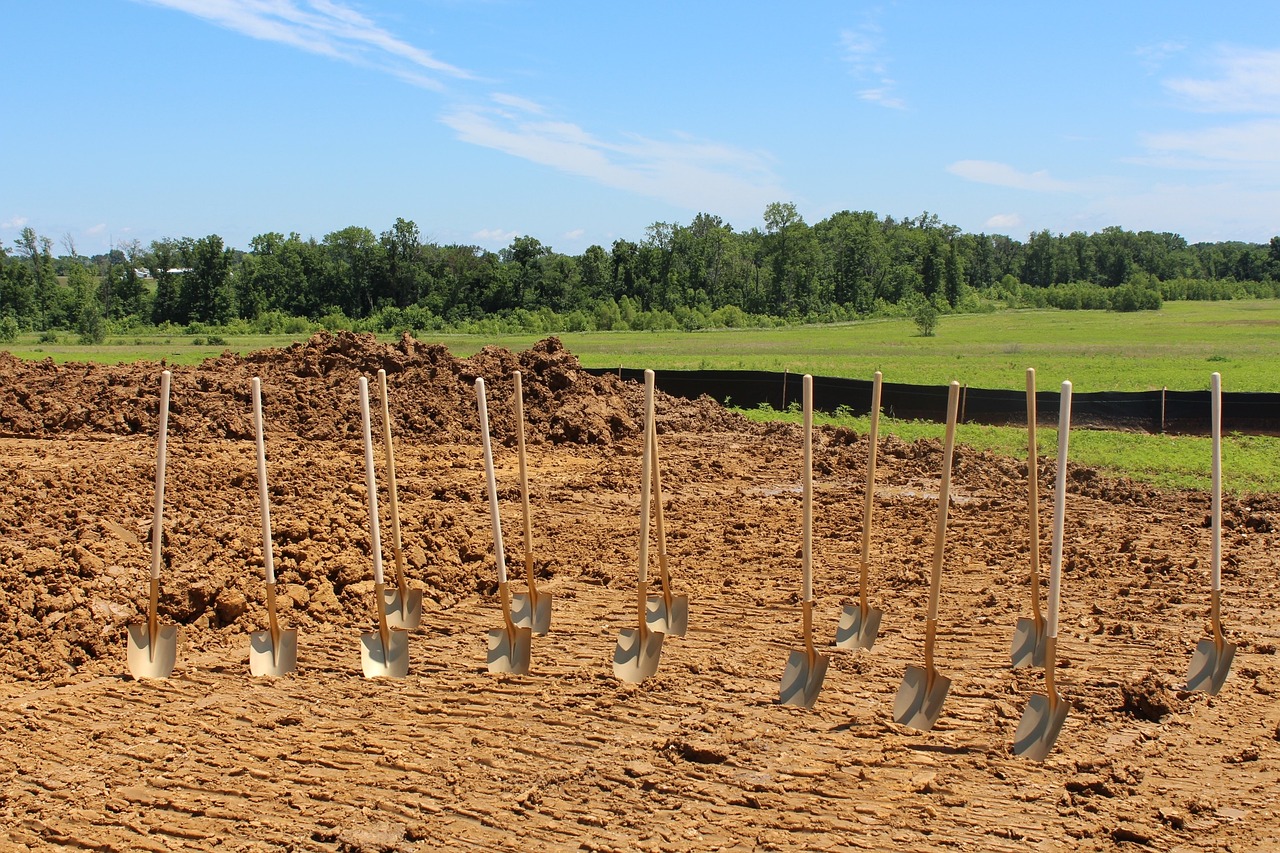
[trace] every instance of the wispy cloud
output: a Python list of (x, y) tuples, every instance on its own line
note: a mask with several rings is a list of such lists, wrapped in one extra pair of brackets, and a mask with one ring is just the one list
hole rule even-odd
[(984, 227), (1000, 231), (1010, 230), (1020, 227), (1023, 223), (1023, 218), (1020, 214), (1014, 213), (1003, 213), (994, 215), (985, 220)]
[(1200, 112), (1280, 114), (1280, 50), (1221, 48), (1213, 61), (1218, 73), (1210, 77), (1202, 78), (1183, 77), (1166, 80), (1163, 85), (1180, 98), (1186, 107)]
[(906, 101), (896, 92), (896, 82), (889, 73), (889, 62), (883, 46), (884, 39), (880, 27), (872, 21), (858, 27), (842, 30), (838, 36), (843, 60), (850, 68), (850, 74), (864, 86), (858, 93), (859, 99), (893, 109), (907, 109)]
[(357, 11), (332, 0), (135, 0), (184, 12), (256, 39), (281, 43), (305, 51), (362, 66), (377, 68), (416, 86), (436, 90), (442, 89), (441, 76), (469, 80), (472, 75), (462, 69), (437, 59), (433, 55), (394, 36)]
[(571, 240), (581, 240), (585, 235), (586, 231), (582, 228), (577, 228), (564, 233), (564, 238)]
[[(765, 155), (716, 142), (694, 139), (677, 133), (671, 140), (656, 140), (632, 133), (613, 140), (603, 139), (575, 123), (547, 117), (536, 104), (522, 111), (473, 105), (457, 107), (443, 116), (442, 121), (454, 130), (460, 140), (496, 150), (608, 186), (659, 199), (690, 209), (713, 209), (730, 211), (732, 215), (757, 214), (768, 202), (784, 195)], [(512, 107), (512, 99), (503, 100), (503, 107)]]
[(1141, 141), (1152, 155), (1137, 161), (1144, 164), (1172, 168), (1206, 169), (1269, 168), (1280, 166), (1280, 120), (1269, 119), (1192, 131), (1176, 131), (1146, 134)]
[(0, 222), (0, 229), (20, 229), (28, 223), (28, 218), (24, 216), (16, 215)]
[(1051, 177), (1047, 171), (1022, 172), (1007, 164), (992, 161), (978, 160), (962, 160), (948, 165), (947, 171), (957, 176), (971, 181), (1016, 189), (1043, 192), (1068, 192), (1080, 190), (1078, 185)]
[(475, 232), (471, 235), (472, 239), (482, 243), (486, 243), (492, 245), (507, 245), (518, 236), (520, 236), (519, 232), (515, 231), (504, 230), (499, 228), (492, 228), (490, 229), (485, 229)]
[(1187, 48), (1184, 42), (1168, 40), (1162, 42), (1140, 46), (1134, 51), (1143, 65), (1148, 71), (1153, 73), (1157, 71), (1171, 58)]

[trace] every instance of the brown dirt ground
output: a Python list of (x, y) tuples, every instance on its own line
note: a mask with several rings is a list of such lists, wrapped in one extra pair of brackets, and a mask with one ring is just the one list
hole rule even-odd
[[(1180, 693), (1192, 647), (1207, 631), (1208, 496), (1159, 491), (1070, 469), (1059, 678), (1073, 710), (1051, 756), (1042, 765), (1011, 756), (1010, 741), (1029, 696), (1044, 689), (1040, 673), (1007, 667), (1013, 623), (1028, 612), (1025, 465), (960, 446), (956, 450), (937, 663), (954, 681), (940, 722), (930, 734), (895, 726), (890, 709), (906, 664), (920, 662), (941, 446), (883, 438), (872, 544), (872, 600), (887, 611), (874, 651), (831, 651), (831, 667), (814, 711), (778, 706), (778, 678), (799, 637), (800, 457), (797, 427), (752, 425), (712, 404), (659, 397), (658, 417), (673, 579), (692, 598), (690, 635), (666, 640), (658, 676), (637, 687), (613, 680), (610, 661), (617, 632), (633, 620), (639, 507), (640, 390), (610, 377), (589, 377), (553, 338), (519, 355), (491, 348), (466, 361), (407, 337), (394, 346), (347, 334), (174, 371), (161, 618), (183, 625), (178, 667), (167, 682), (136, 682), (124, 676), (124, 627), (145, 608), (159, 364), (108, 367), (21, 362), (0, 354), (0, 588), (0, 849), (388, 851), (439, 849), (570, 850), (759, 850), (1275, 849), (1280, 843), (1280, 741), (1275, 496), (1226, 501), (1225, 620), (1240, 653), (1219, 696)], [(394, 683), (360, 678), (357, 633), (369, 629), (372, 587), (356, 379), (381, 367), (389, 372), (404, 541), (412, 583), (426, 591), (428, 619), (411, 638), (411, 677)], [(485, 632), (500, 624), (472, 380), (488, 381), (507, 549), (517, 566), (522, 554), (509, 373), (525, 371), (536, 567), (555, 604), (552, 634), (535, 640), (531, 676), (493, 677), (485, 669)], [(867, 439), (843, 429), (817, 434), (815, 543), (816, 631), (825, 644), (855, 591)], [(247, 632), (263, 627), (262, 556), (248, 394), (250, 376), (263, 376), (276, 562), (286, 625), (300, 629), (299, 673), (276, 681), (248, 677)], [(1043, 564), (1048, 565), (1049, 502), (1042, 500)], [(1046, 495), (1055, 467), (1041, 460)]]

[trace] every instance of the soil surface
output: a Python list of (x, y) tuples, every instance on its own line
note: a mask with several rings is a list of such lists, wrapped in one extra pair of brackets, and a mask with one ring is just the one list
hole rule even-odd
[[(868, 440), (844, 428), (815, 434), (815, 638), (831, 664), (813, 711), (778, 705), (779, 677), (800, 636), (801, 434), (795, 425), (754, 425), (712, 403), (659, 396), (657, 416), (670, 566), (676, 592), (691, 597), (688, 636), (665, 638), (658, 675), (637, 686), (614, 680), (611, 663), (617, 632), (635, 623), (642, 419), (640, 387), (586, 374), (554, 338), (518, 355), (492, 347), (467, 360), (407, 337), (394, 346), (347, 334), (173, 370), (160, 618), (182, 628), (174, 676), (140, 683), (125, 675), (125, 625), (146, 615), (160, 364), (104, 366), (0, 361), (0, 849), (301, 851), (530, 850), (1248, 850), (1280, 847), (1280, 620), (1275, 558), (1280, 500), (1271, 495), (1224, 501), (1224, 624), (1238, 654), (1218, 696), (1182, 692), (1193, 647), (1208, 634), (1209, 502), (1205, 493), (1166, 493), (1070, 467), (1057, 686), (1073, 707), (1055, 748), (1042, 764), (1012, 755), (1011, 739), (1030, 697), (1045, 690), (1041, 671), (1009, 668), (1014, 623), (1031, 612), (1025, 463), (957, 447), (935, 664), (953, 683), (939, 722), (929, 733), (895, 725), (891, 708), (906, 666), (921, 663), (942, 445), (882, 438), (870, 552), (870, 601), (886, 613), (873, 651), (830, 649), (842, 607), (856, 600)], [(360, 677), (359, 632), (371, 630), (373, 589), (357, 377), (388, 371), (405, 560), (411, 585), (425, 592), (425, 624), (410, 636), (410, 676), (400, 681)], [(485, 666), (486, 632), (502, 624), (472, 382), (487, 379), (507, 559), (518, 576), (524, 562), (511, 371), (524, 374), (535, 569), (541, 589), (554, 595), (552, 633), (534, 638), (530, 676), (490, 676)], [(266, 626), (262, 547), (249, 387), (261, 375), (281, 621), (299, 632), (299, 672), (276, 680), (249, 677), (248, 633)], [(1041, 459), (1041, 566), (1048, 575), (1054, 459)], [(393, 566), (386, 485), (380, 486), (386, 566)]]

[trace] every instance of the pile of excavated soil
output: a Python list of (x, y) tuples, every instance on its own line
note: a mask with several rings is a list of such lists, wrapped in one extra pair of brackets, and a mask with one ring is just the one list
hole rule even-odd
[[(616, 682), (609, 666), (618, 630), (635, 623), (642, 391), (637, 385), (586, 374), (554, 338), (518, 355), (492, 347), (467, 360), (407, 337), (391, 346), (362, 335), (322, 335), (290, 347), (174, 368), (160, 618), (182, 626), (178, 668), (165, 683), (125, 680), (124, 625), (144, 614), (149, 555), (159, 364), (107, 367), (0, 360), (0, 848), (394, 851), (451, 848), (581, 850), (913, 849), (1272, 849), (1280, 835), (1280, 696), (1277, 497), (1236, 495), (1225, 500), (1223, 582), (1227, 635), (1239, 648), (1227, 686), (1215, 697), (1181, 691), (1191, 651), (1208, 629), (1209, 502), (1205, 493), (1169, 493), (1069, 467), (1058, 679), (1071, 711), (1057, 747), (1043, 765), (1011, 756), (1010, 741), (1030, 695), (1044, 690), (1039, 672), (1009, 669), (1009, 643), (1017, 617), (1029, 614), (1025, 463), (965, 447), (960, 427), (945, 555), (936, 665), (953, 680), (940, 722), (927, 734), (894, 725), (889, 713), (906, 665), (920, 663), (942, 443), (881, 438), (871, 546), (871, 602), (886, 611), (875, 649), (855, 654), (830, 648), (842, 606), (855, 601), (868, 440), (848, 429), (819, 429), (815, 438), (815, 640), (832, 661), (815, 710), (779, 707), (778, 681), (789, 651), (800, 647), (800, 428), (787, 424), (754, 425), (707, 400), (657, 399), (668, 552), (676, 590), (692, 598), (689, 635), (665, 638), (659, 675), (637, 687)], [(407, 576), (426, 595), (425, 625), (410, 636), (410, 677), (400, 683), (360, 679), (357, 634), (373, 627), (370, 540), (356, 377), (388, 371)], [(554, 599), (552, 634), (534, 640), (532, 675), (498, 679), (485, 672), (485, 632), (502, 624), (472, 382), (487, 379), (506, 552), (517, 578), (525, 560), (511, 402), (512, 369), (524, 374), (535, 575)], [(281, 622), (299, 630), (299, 672), (275, 681), (248, 677), (247, 633), (264, 627), (263, 552), (248, 392), (252, 375), (262, 376)], [(1042, 501), (1040, 555), (1047, 574), (1051, 509)], [(385, 484), (381, 488), (385, 566), (393, 566)], [(1046, 493), (1056, 475), (1052, 459), (1039, 460)]]

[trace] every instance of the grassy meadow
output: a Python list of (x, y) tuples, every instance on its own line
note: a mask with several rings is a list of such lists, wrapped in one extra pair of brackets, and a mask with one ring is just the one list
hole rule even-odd
[[(1225, 391), (1280, 392), (1280, 300), (1169, 303), (1157, 312), (1119, 313), (1095, 311), (1024, 310), (942, 317), (935, 337), (921, 337), (910, 319), (876, 320), (837, 325), (689, 332), (560, 332), (561, 341), (587, 366), (666, 369), (758, 369), (866, 379), (879, 368), (888, 382), (943, 385), (954, 379), (973, 387), (1022, 390), (1025, 367), (1035, 366), (1043, 389), (1071, 378), (1077, 391), (1206, 390), (1210, 372), (1221, 372)], [(1209, 442), (1207, 438), (1080, 430), (1072, 435), (1072, 460), (1166, 488), (1208, 488)], [(287, 345), (300, 336), (235, 336), (210, 346), (207, 337), (146, 333), (111, 338), (99, 347), (37, 341), (35, 334), (25, 335), (7, 349), (18, 358), (117, 363), (166, 358), (171, 364), (195, 364), (228, 349), (240, 353)], [(1280, 437), (1231, 435), (1224, 439), (1224, 488), (1233, 493), (1280, 493)], [(961, 425), (958, 439), (972, 446), (1026, 457), (1025, 431), (1019, 428)], [(489, 337), (424, 333), (421, 338), (446, 344), (455, 355), (468, 356), (490, 343), (522, 351), (544, 335), (530, 334)], [(907, 439), (942, 435), (941, 425), (893, 420), (882, 427)], [(1055, 453), (1054, 430), (1040, 429), (1043, 453)], [(749, 417), (788, 417), (786, 413), (751, 410)], [(866, 418), (839, 421), (865, 432)]]

